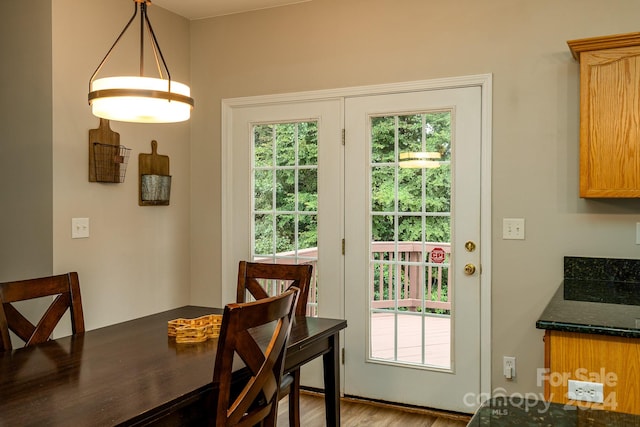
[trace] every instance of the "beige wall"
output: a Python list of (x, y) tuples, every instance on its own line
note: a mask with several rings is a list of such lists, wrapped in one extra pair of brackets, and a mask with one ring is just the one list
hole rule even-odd
[[(578, 197), (579, 70), (565, 42), (570, 39), (637, 31), (640, 4), (627, 0), (539, 0), (502, 0), (441, 2), (418, 0), (315, 0), (303, 4), (192, 22), (192, 84), (199, 103), (192, 121), (192, 196), (191, 246), (192, 302), (220, 303), (220, 257), (221, 253), (220, 104), (222, 98), (345, 87), (487, 73), (493, 73), (493, 179), (492, 348), (492, 389), (503, 387), (509, 392), (541, 392), (536, 385), (536, 369), (543, 366), (542, 332), (535, 328), (535, 322), (562, 279), (562, 262), (565, 255), (639, 258), (640, 246), (635, 245), (635, 223), (640, 221), (640, 202), (636, 200), (583, 200)], [(501, 222), (504, 217), (526, 218), (526, 241), (501, 240)], [(517, 356), (518, 378), (508, 383), (501, 375), (502, 355)]]
[(0, 176), (0, 281), (12, 280), (28, 272), (35, 275), (49, 275), (52, 268), (52, 161), (51, 139), (52, 125), (51, 56), (51, 5), (49, 0), (37, 0), (33, 2), (0, 1), (0, 81)]
[[(88, 183), (88, 130), (98, 127), (99, 120), (92, 115), (87, 100), (89, 78), (133, 12), (133, 1), (96, 0), (81, 2), (70, 0), (54, 0), (53, 8), (53, 272), (77, 270), (80, 277), (86, 326), (90, 329), (189, 303), (189, 274), (190, 152), (190, 123), (152, 125), (111, 122), (111, 128), (120, 134), (120, 143), (131, 149), (124, 184)], [(152, 5), (149, 15), (174, 80), (189, 83), (189, 21)], [(152, 139), (158, 140), (158, 153), (169, 156), (172, 181), (170, 206), (138, 207), (138, 154), (151, 152)], [(139, 24), (137, 19), (127, 34), (131, 39), (123, 39), (99, 76), (105, 77), (115, 72), (137, 73)], [(72, 217), (90, 217), (90, 239), (70, 239)], [(146, 75), (151, 75), (154, 69), (150, 65), (146, 67)]]

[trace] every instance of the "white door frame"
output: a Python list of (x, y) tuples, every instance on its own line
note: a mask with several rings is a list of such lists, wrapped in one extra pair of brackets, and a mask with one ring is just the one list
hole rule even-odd
[[(222, 169), (221, 173), (222, 195), (222, 248), (234, 239), (230, 228), (226, 226), (233, 217), (230, 188), (229, 184), (232, 171), (232, 150), (230, 150), (233, 109), (235, 107), (342, 98), (369, 95), (408, 92), (432, 89), (441, 89), (474, 86), (480, 87), (482, 95), (481, 140), (481, 204), (480, 211), (481, 219), (480, 232), (482, 247), (480, 262), (482, 270), (480, 278), (480, 393), (487, 397), (491, 392), (491, 262), (491, 211), (492, 105), (492, 74), (487, 74), (397, 83), (354, 87), (314, 91), (226, 99), (222, 99), (222, 126), (221, 133)], [(222, 254), (222, 283), (236, 283), (237, 267), (223, 249)], [(228, 295), (223, 285), (221, 292), (223, 301), (235, 299), (234, 295)]]

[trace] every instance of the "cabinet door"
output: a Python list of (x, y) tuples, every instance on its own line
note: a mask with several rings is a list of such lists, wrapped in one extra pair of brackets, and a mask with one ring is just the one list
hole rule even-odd
[(580, 196), (588, 198), (640, 198), (640, 46), (589, 51), (580, 53), (581, 71), (581, 107)]
[[(545, 366), (547, 370), (545, 380), (545, 400), (559, 403), (640, 415), (640, 339), (622, 337), (554, 331), (545, 331)], [(568, 397), (568, 387), (571, 380), (598, 383), (603, 384), (603, 403), (591, 403)]]

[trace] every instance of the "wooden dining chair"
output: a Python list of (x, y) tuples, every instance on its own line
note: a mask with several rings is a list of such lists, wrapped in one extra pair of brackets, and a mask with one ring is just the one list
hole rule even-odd
[[(225, 306), (218, 342), (213, 378), (213, 400), (215, 404), (215, 411), (209, 415), (209, 425), (218, 427), (229, 426), (250, 426), (261, 425), (267, 427), (276, 427), (278, 407), (278, 392), (283, 372), (286, 349), (294, 311), (298, 296), (298, 289), (293, 287), (280, 295), (245, 303), (232, 303)], [(239, 387), (232, 382), (234, 367), (234, 360), (243, 362), (247, 371), (248, 381)], [(241, 388), (238, 394), (233, 391)]]
[[(13, 331), (25, 343), (25, 347), (45, 342), (50, 338), (54, 329), (66, 311), (70, 310), (71, 323), (73, 335), (85, 331), (78, 275), (76, 271), (65, 274), (18, 281), (0, 283), (0, 351), (7, 351), (12, 349), (9, 331)], [(36, 325), (27, 319), (12, 303), (28, 300), (42, 297), (55, 297)]]
[[(237, 302), (245, 302), (249, 292), (255, 300), (270, 297), (270, 289), (276, 295), (292, 285), (300, 289), (295, 312), (295, 316), (305, 316), (307, 311), (307, 304), (313, 271), (313, 266), (308, 264), (280, 264), (240, 261), (237, 285)], [(289, 395), (289, 427), (300, 427), (300, 370), (296, 369), (290, 372), (286, 372), (281, 383), (279, 398), (281, 399)]]

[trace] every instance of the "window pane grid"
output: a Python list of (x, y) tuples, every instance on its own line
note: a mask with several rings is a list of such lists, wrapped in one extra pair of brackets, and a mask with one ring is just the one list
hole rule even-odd
[[(450, 249), (451, 110), (443, 110), (371, 117), (370, 192), (371, 249), (370, 262), (370, 331), (372, 335), (369, 358), (408, 365), (442, 368), (450, 368), (450, 362), (442, 363), (431, 360), (430, 341), (434, 336), (428, 319), (435, 316), (449, 319), (451, 312), (448, 288), (450, 283), (448, 260)], [(399, 153), (409, 152), (437, 152), (440, 156), (437, 168), (400, 168)], [(387, 344), (381, 342), (373, 336), (381, 336), (376, 327), (392, 328)]]
[[(318, 259), (317, 240), (318, 208), (317, 121), (301, 121), (286, 123), (266, 123), (253, 125), (252, 168), (252, 240), (251, 244), (252, 261), (291, 264), (309, 263), (315, 265)], [(317, 313), (317, 290), (315, 278), (313, 278), (307, 306), (312, 307), (311, 314)]]

